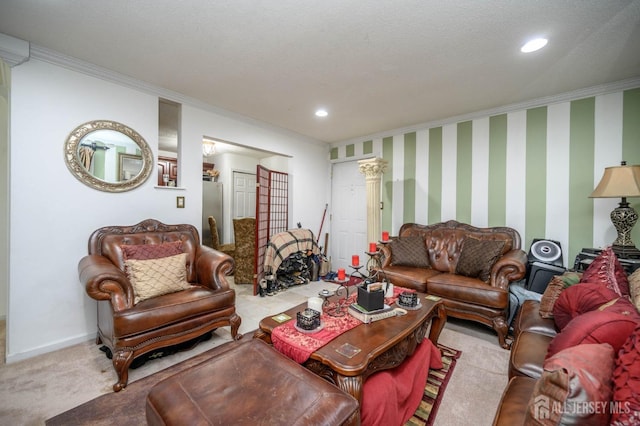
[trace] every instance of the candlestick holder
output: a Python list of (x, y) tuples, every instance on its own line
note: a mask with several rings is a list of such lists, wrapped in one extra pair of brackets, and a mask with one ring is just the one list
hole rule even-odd
[(365, 276), (360, 270), (361, 269), (365, 266), (363, 265), (359, 265), (355, 266), (351, 265), (349, 267), (355, 270), (349, 275), (353, 278), (354, 277), (358, 277), (364, 280), (368, 278), (368, 275)]
[(335, 295), (335, 291), (331, 291), (327, 289), (322, 289), (317, 295), (324, 299), (323, 300), (322, 308), (323, 312), (326, 312), (330, 304), (330, 302), (329, 298)]
[[(339, 285), (335, 292), (331, 292), (327, 290), (320, 291), (319, 295), (324, 298), (323, 309), (326, 313), (328, 315), (336, 317), (341, 317), (346, 315), (348, 306), (347, 305), (347, 300), (349, 296), (349, 291), (348, 286), (344, 285), (349, 282), (348, 278), (343, 280), (335, 280)], [(336, 296), (337, 298), (334, 303), (328, 299), (332, 296)]]
[(369, 257), (367, 261), (366, 268), (366, 270), (370, 272), (375, 268), (381, 268), (382, 264), (380, 258), (380, 250), (373, 252), (365, 252)]

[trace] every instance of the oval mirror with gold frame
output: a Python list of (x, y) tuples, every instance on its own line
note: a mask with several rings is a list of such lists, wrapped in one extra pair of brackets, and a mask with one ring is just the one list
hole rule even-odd
[(149, 177), (153, 168), (153, 155), (147, 143), (141, 135), (126, 125), (114, 121), (104, 120), (97, 120), (82, 124), (72, 131), (65, 142), (64, 151), (66, 165), (74, 176), (83, 183), (92, 188), (108, 192), (121, 192), (133, 189), (144, 183)]

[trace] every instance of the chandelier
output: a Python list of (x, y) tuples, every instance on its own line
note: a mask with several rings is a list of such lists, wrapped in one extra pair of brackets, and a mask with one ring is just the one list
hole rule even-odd
[(215, 152), (215, 145), (213, 142), (204, 140), (202, 143), (202, 151), (204, 156), (207, 157), (211, 156), (216, 153)]

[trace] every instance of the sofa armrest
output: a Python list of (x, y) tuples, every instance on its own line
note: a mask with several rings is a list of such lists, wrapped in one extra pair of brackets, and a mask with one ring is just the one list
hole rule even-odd
[(527, 256), (523, 250), (517, 249), (513, 249), (506, 253), (496, 262), (491, 271), (491, 279), (490, 284), (494, 287), (500, 288), (508, 291), (508, 289), (510, 282), (519, 280), (524, 277), (526, 272)]
[(106, 257), (99, 255), (87, 255), (80, 260), (78, 267), (79, 277), (81, 282), (85, 287), (87, 294), (94, 299), (99, 300), (110, 300), (115, 312), (133, 306), (134, 296), (134, 290), (125, 273), (115, 265)]
[(554, 337), (558, 332), (553, 318), (544, 318), (540, 316), (540, 302), (535, 300), (525, 300), (520, 306), (512, 324), (514, 328), (514, 337), (516, 338), (524, 331), (536, 333), (552, 337)]
[(226, 276), (232, 273), (235, 265), (234, 260), (231, 256), (206, 246), (200, 246), (196, 253), (196, 272), (198, 284), (208, 287), (214, 290), (230, 288), (228, 281), (226, 280)]
[(389, 244), (384, 244), (380, 249), (380, 251), (374, 256), (377, 256), (380, 262), (382, 268), (386, 267), (391, 266), (391, 249)]
[(534, 393), (535, 387), (537, 380), (529, 377), (518, 376), (510, 379), (503, 393), (496, 412), (493, 422), (493, 426), (504, 426), (523, 425), (526, 419), (526, 415), (529, 401)]

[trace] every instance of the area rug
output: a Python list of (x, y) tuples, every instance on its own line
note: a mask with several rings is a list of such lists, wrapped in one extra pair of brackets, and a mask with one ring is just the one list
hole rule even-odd
[(460, 351), (438, 344), (438, 347), (441, 351), (442, 355), (443, 369), (430, 369), (427, 379), (422, 400), (414, 415), (405, 424), (405, 426), (428, 426), (433, 425), (441, 401), (447, 384), (453, 372), (457, 359), (462, 355)]
[[(203, 362), (212, 357), (225, 352), (233, 347), (249, 340), (243, 339), (238, 342), (229, 342), (172, 366), (166, 369), (129, 384), (125, 389), (116, 393), (107, 393), (47, 420), (46, 426), (88, 425), (97, 426), (103, 425), (136, 426), (146, 424), (145, 409), (145, 400), (150, 389), (159, 382), (179, 372)], [(432, 425), (435, 418), (437, 409), (460, 352), (442, 345), (438, 345), (443, 355), (443, 368), (439, 370), (430, 370), (426, 385), (423, 399), (413, 418), (406, 423), (407, 426), (418, 425)]]

